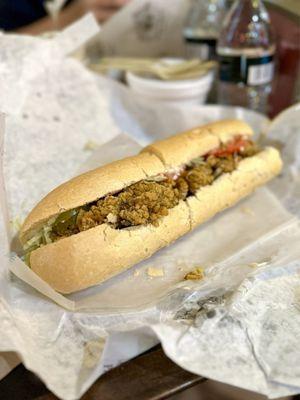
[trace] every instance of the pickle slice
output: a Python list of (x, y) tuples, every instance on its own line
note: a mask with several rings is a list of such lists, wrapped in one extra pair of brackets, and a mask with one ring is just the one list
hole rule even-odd
[(76, 221), (78, 213), (78, 209), (74, 209), (62, 213), (58, 216), (54, 223), (52, 227), (52, 232), (57, 235), (60, 236), (64, 236), (67, 232), (75, 229), (76, 227)]

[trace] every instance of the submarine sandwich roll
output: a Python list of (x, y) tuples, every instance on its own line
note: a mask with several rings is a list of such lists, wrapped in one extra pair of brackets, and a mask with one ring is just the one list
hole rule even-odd
[(273, 147), (261, 148), (251, 139), (253, 132), (247, 124), (238, 120), (224, 120), (187, 131), (164, 140), (155, 142), (143, 149), (138, 155), (111, 163), (76, 177), (56, 188), (40, 201), (27, 217), (20, 231), (20, 239), (24, 249), (24, 258), (29, 267), (56, 290), (62, 293), (69, 293), (89, 287), (104, 281), (149, 257), (158, 250), (167, 245), (224, 209), (230, 207), (278, 174), (283, 164), (278, 151)]

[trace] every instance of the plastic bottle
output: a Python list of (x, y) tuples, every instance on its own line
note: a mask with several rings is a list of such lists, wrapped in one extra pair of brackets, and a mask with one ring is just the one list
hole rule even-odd
[(216, 45), (222, 24), (222, 22), (228, 9), (228, 0), (194, 0), (188, 13), (183, 31), (183, 34), (186, 46), (187, 56), (189, 58), (200, 58), (204, 60), (212, 60), (216, 59)]
[(223, 28), (220, 34), (217, 46), (217, 54), (220, 65), (218, 91), (218, 102), (222, 104), (243, 106), (260, 112), (267, 113), (268, 109), (268, 100), (274, 75), (274, 65), (275, 43), (274, 36), (267, 11), (263, 4), (262, 0), (236, 0), (232, 6), (225, 20)]

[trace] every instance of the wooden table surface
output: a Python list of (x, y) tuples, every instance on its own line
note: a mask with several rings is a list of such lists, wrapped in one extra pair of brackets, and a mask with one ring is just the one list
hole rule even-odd
[[(165, 356), (160, 346), (156, 346), (155, 348), (109, 371), (99, 378), (81, 399), (82, 400), (161, 400), (201, 382), (205, 381), (205, 378), (195, 375), (184, 370), (178, 366)], [(0, 383), (0, 400), (54, 400), (58, 398), (50, 393), (41, 381), (33, 374), (25, 369), (23, 365), (19, 365), (5, 378)]]

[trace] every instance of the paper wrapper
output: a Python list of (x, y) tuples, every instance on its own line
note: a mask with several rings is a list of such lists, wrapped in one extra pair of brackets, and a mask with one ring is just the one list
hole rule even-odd
[(86, 45), (86, 57), (94, 62), (99, 61), (99, 56), (140, 56), (144, 57), (177, 56), (181, 56), (185, 53), (182, 31), (187, 13), (191, 2), (184, 0), (136, 0), (130, 2), (127, 6), (122, 9), (103, 25), (101, 32), (94, 36)]
[[(15, 351), (28, 369), (35, 372), (56, 395), (64, 399), (78, 399), (97, 378), (107, 370), (148, 349), (160, 340), (167, 354), (180, 365), (199, 374), (275, 397), (299, 392), (299, 327), (297, 311), (299, 307), (299, 228), (296, 216), (300, 209), (292, 200), (299, 189), (299, 138), (290, 131), (291, 114), (280, 130), (288, 146), (283, 149), (287, 163), (282, 177), (275, 180), (271, 190), (262, 189), (149, 259), (101, 285), (69, 296), (61, 296), (34, 275), (16, 255), (8, 254), (7, 242), (16, 250), (15, 234), (19, 223), (35, 203), (47, 192), (79, 171), (137, 152), (141, 145), (160, 137), (215, 119), (237, 116), (249, 121), (258, 132), (266, 129), (266, 119), (254, 113), (240, 109), (215, 107), (172, 108), (137, 100), (126, 88), (90, 73), (76, 60), (66, 57), (73, 47), (60, 44), (58, 36), (53, 44), (41, 39), (1, 36), (0, 65), (17, 76), (12, 57), (7, 59), (1, 55), (13, 43), (17, 56), (24, 49), (23, 69), (36, 64), (29, 81), (17, 81), (16, 109), (12, 107), (12, 95), (2, 93), (2, 106), (6, 113), (5, 144), (3, 148), (4, 121), (2, 115), (0, 143), (3, 167), (0, 176), (1, 203), (2, 209), (0, 291), (0, 352)], [(200, 281), (183, 281), (184, 274), (200, 266), (204, 269), (204, 279)], [(43, 50), (43, 67), (34, 63)], [(282, 188), (288, 187), (283, 207), (281, 201)]]

